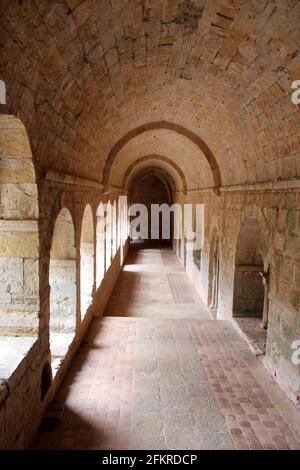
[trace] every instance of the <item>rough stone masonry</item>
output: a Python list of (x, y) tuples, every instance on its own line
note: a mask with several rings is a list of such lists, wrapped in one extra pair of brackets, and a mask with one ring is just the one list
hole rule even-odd
[[(292, 359), (295, 341), (300, 340), (300, 109), (291, 99), (293, 81), (300, 80), (300, 3), (296, 0), (251, 1), (247, 0), (136, 0), (84, 0), (36, 1), (1, 0), (0, 5), (0, 85), (5, 97), (0, 102), (0, 449), (22, 449), (31, 447), (45, 411), (54, 398), (94, 316), (102, 317), (129, 249), (129, 220), (125, 209), (118, 205), (119, 195), (127, 195), (129, 204), (142, 199), (149, 205), (155, 199), (168, 203), (196, 203), (205, 205), (204, 245), (197, 255), (188, 250), (186, 238), (171, 243), (181, 265), (216, 321), (230, 321), (251, 346), (251, 340), (241, 328), (240, 317), (257, 321), (253, 330), (259, 335), (261, 322), (267, 328), (264, 332), (265, 354), (258, 358), (293, 403), (296, 416), (300, 398), (300, 365)], [(100, 210), (102, 202), (115, 208), (111, 215)], [(183, 285), (176, 288), (179, 301), (185, 297)], [(134, 303), (135, 293), (133, 286), (126, 299)], [(259, 283), (267, 278), (267, 289)]]

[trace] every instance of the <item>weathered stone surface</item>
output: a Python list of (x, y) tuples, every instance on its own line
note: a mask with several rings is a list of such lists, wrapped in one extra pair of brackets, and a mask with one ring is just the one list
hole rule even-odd
[(2, 184), (13, 183), (30, 183), (35, 181), (35, 175), (34, 168), (32, 162), (29, 158), (25, 159), (8, 157), (0, 157), (0, 181)]
[(1, 292), (7, 295), (9, 301), (6, 303), (11, 303), (14, 297), (18, 297), (22, 298), (23, 294), (23, 258), (14, 258), (0, 257), (0, 265), (1, 287)]
[(1, 184), (0, 191), (1, 198), (0, 201), (0, 213), (2, 218), (7, 219), (38, 219), (37, 188), (35, 183), (23, 183), (9, 183)]
[(1, 135), (0, 140), (0, 153), (1, 157), (8, 158), (12, 157), (23, 158), (31, 159), (32, 155), (28, 138), (26, 130), (24, 126), (21, 121), (16, 119), (12, 116), (0, 114), (0, 119)]
[[(290, 397), (299, 402), (299, 366), (291, 362), (292, 342), (300, 338), (300, 236), (300, 138), (300, 108), (291, 102), (291, 82), (300, 79), (299, 31), (300, 3), (296, 1), (265, 2), (188, 2), (159, 0), (148, 5), (130, 1), (98, 2), (69, 0), (65, 2), (2, 2), (0, 18), (0, 75), (6, 86), (6, 105), (0, 105), (0, 333), (4, 335), (22, 335), (39, 339), (37, 348), (24, 364), (17, 365), (6, 411), (0, 408), (0, 436), (4, 417), (13, 421), (4, 423), (6, 444), (1, 436), (0, 447), (19, 448), (29, 445), (43, 411), (61, 380), (93, 314), (103, 312), (127, 252), (128, 225), (117, 216), (107, 217), (104, 240), (97, 229), (101, 215), (96, 214), (100, 201), (112, 202), (122, 193), (138, 201), (142, 193), (134, 192), (134, 181), (150, 171), (157, 190), (161, 181), (164, 190), (157, 194), (144, 183), (144, 201), (168, 193), (169, 201), (204, 203), (204, 244), (195, 256), (189, 253), (186, 239), (174, 242), (174, 248), (182, 267), (159, 284), (150, 261), (147, 266), (148, 277), (143, 286), (145, 298), (136, 302), (134, 291), (127, 291), (127, 303), (117, 306), (121, 316), (131, 300), (131, 315), (138, 317), (144, 312), (145, 302), (151, 302), (151, 309), (144, 315), (161, 319), (174, 297), (173, 318), (182, 319), (181, 302), (189, 298), (189, 313), (195, 318), (204, 313), (178, 279), (185, 269), (213, 315), (219, 319), (231, 319), (235, 306), (238, 269), (249, 254), (247, 243), (237, 257), (237, 243), (241, 229), (249, 219), (257, 221), (262, 244), (253, 251), (263, 257), (263, 270), (270, 273), (266, 363)], [(200, 378), (202, 368), (188, 345), (189, 339), (177, 331), (181, 373), (173, 349), (175, 339), (170, 339), (167, 326), (160, 322), (155, 346), (149, 332), (137, 346), (141, 361), (136, 368), (148, 378), (157, 373), (170, 376), (162, 380), (166, 407), (168, 399), (167, 389), (174, 385), (174, 394), (186, 404), (188, 392), (198, 389), (193, 383), (184, 394), (181, 385), (193, 369)], [(244, 312), (261, 309), (262, 297), (258, 300), (259, 280), (256, 276), (244, 275), (238, 287), (238, 303)], [(54, 380), (44, 402), (40, 402), (40, 380), (45, 361), (52, 361), (54, 336), (49, 350), (49, 334), (54, 321), (56, 331), (67, 330), (58, 338)], [(192, 432), (189, 439), (169, 433), (168, 446), (228, 446), (229, 442), (221, 430), (214, 438)], [(166, 445), (157, 421), (157, 388), (152, 382), (153, 396), (151, 422), (158, 435), (147, 442), (150, 447)], [(160, 352), (160, 361), (148, 361), (147, 350), (153, 352), (156, 346)], [(257, 233), (246, 225), (248, 241), (255, 239)], [(83, 224), (87, 206), (93, 223)], [(25, 390), (35, 406), (25, 407)], [(142, 436), (135, 435), (140, 446), (146, 444)], [(162, 259), (166, 274), (168, 260)]]
[(0, 250), (4, 257), (25, 258), (38, 258), (39, 254), (38, 233), (30, 232), (0, 232)]
[(29, 300), (30, 299), (35, 299), (39, 301), (39, 261), (35, 259), (25, 259), (24, 262), (24, 297)]
[[(300, 416), (241, 338), (228, 321), (215, 321), (207, 315), (207, 310), (177, 260), (170, 248), (140, 248), (130, 251), (115, 288), (104, 318), (94, 320), (62, 386), (56, 397), (60, 411), (58, 428), (39, 433), (33, 448), (38, 449), (149, 449), (175, 450), (180, 449), (293, 449), (300, 445)], [(162, 294), (167, 295), (168, 289), (171, 300), (167, 303), (161, 298), (161, 303), (165, 308), (159, 317), (151, 317), (152, 303), (151, 299), (156, 293), (156, 284), (147, 282), (149, 273), (146, 269), (150, 262), (157, 281), (164, 285), (166, 274), (166, 259), (169, 272), (179, 271), (193, 293), (194, 302), (198, 304), (198, 316), (194, 316), (187, 301), (180, 304), (182, 315), (180, 319), (173, 317), (173, 306), (177, 303), (170, 286), (164, 287)], [(143, 312), (136, 316), (132, 314), (139, 302), (143, 302)], [(128, 291), (135, 300), (128, 303)], [(124, 306), (122, 314), (118, 314), (120, 305)], [(180, 380), (175, 384), (172, 379), (176, 376)]]

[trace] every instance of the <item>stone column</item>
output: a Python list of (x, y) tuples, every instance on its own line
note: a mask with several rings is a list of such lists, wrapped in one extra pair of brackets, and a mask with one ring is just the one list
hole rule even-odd
[(213, 258), (212, 273), (212, 278), (211, 295), (211, 299), (209, 308), (216, 308), (217, 306), (218, 285), (218, 257), (216, 253)]
[(264, 288), (264, 295), (263, 314), (262, 321), (260, 325), (262, 329), (267, 329), (268, 323), (269, 300), (269, 274), (260, 272), (259, 273), (262, 279), (262, 281)]

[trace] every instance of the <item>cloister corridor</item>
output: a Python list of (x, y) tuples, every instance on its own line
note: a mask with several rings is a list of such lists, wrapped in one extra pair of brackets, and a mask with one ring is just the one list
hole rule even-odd
[[(176, 450), (237, 449), (261, 450), (300, 449), (300, 0), (0, 0), (0, 451), (26, 451), (30, 449)], [(84, 456), (111, 454), (85, 451)], [(39, 452), (26, 452), (37, 460)]]
[(260, 360), (250, 350), (228, 321), (213, 320), (171, 248), (158, 246), (142, 247), (131, 248), (103, 318), (94, 318), (66, 376), (53, 402), (46, 413), (33, 448), (38, 449), (269, 449), (300, 449), (300, 419), (293, 406), (263, 367)]

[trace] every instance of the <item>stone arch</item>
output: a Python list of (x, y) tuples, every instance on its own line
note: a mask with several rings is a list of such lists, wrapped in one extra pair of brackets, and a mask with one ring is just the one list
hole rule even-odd
[[(145, 225), (145, 236), (147, 235), (147, 240), (152, 240), (156, 239), (151, 230), (157, 231), (157, 235), (160, 241), (168, 241), (164, 238), (166, 235), (162, 229), (163, 216), (160, 213), (158, 218), (153, 220), (151, 206), (153, 204), (167, 204), (169, 207), (172, 206), (175, 187), (174, 181), (172, 179), (169, 174), (156, 168), (146, 168), (134, 175), (130, 183), (130, 204), (143, 204), (147, 209), (147, 228)], [(168, 229), (170, 237), (168, 240), (170, 242), (174, 233), (173, 226), (174, 222), (173, 218), (173, 214), (171, 211), (168, 223)], [(139, 237), (144, 239), (143, 234), (141, 234), (139, 229), (137, 234), (134, 229), (131, 234), (131, 241), (138, 241)], [(139, 225), (135, 227), (135, 223), (132, 228), (134, 227), (140, 229)], [(141, 212), (138, 216), (142, 216)], [(133, 214), (133, 219), (136, 217)]]
[(154, 122), (150, 122), (133, 129), (127, 133), (121, 138), (118, 141), (109, 152), (103, 172), (103, 183), (105, 187), (109, 184), (110, 172), (113, 164), (118, 154), (125, 145), (133, 138), (150, 130), (154, 130), (165, 129), (173, 131), (184, 136), (198, 146), (205, 156), (210, 167), (213, 176), (214, 186), (218, 189), (221, 185), (221, 177), (220, 170), (214, 155), (206, 143), (196, 134), (182, 126), (177, 124), (165, 121), (158, 121)]
[(39, 210), (37, 185), (30, 144), (26, 130), (22, 122), (13, 115), (0, 115), (0, 313), (0, 335), (38, 335), (40, 305), (39, 292), (39, 237), (38, 228)]
[(216, 227), (214, 227), (211, 233), (210, 239), (209, 252), (209, 261), (208, 284), (208, 307), (213, 310), (217, 310), (218, 306), (219, 288), (220, 260), (220, 240), (218, 232)]
[(50, 335), (50, 346), (52, 361), (52, 368), (57, 370), (61, 361), (64, 357), (74, 337), (76, 329), (76, 260), (75, 234), (74, 225), (71, 212), (65, 207), (60, 210), (57, 216), (53, 230), (50, 257), (49, 275), (50, 289), (50, 319), (49, 323)]
[(83, 319), (89, 306), (92, 301), (94, 286), (94, 228), (93, 213), (90, 205), (87, 204), (83, 215), (81, 228), (80, 249), (80, 301), (81, 319)]
[(128, 187), (128, 191), (131, 191), (134, 184), (138, 180), (140, 184), (150, 176), (155, 175), (159, 180), (165, 188), (166, 192), (168, 195), (168, 202), (171, 204), (173, 200), (175, 191), (176, 191), (174, 182), (171, 176), (166, 172), (158, 168), (153, 167), (149, 167), (144, 170), (140, 171), (130, 182), (130, 186)]
[[(160, 155), (146, 155), (148, 156), (141, 157), (128, 167), (122, 181), (122, 187), (130, 190), (130, 188), (135, 177), (141, 170), (141, 169), (145, 164), (149, 165), (144, 169), (151, 168), (156, 171), (164, 171), (164, 173), (168, 175), (169, 179), (172, 179), (173, 183), (174, 192), (180, 190), (186, 193), (187, 189), (187, 184), (186, 179), (184, 173), (181, 169), (176, 163), (165, 157)], [(161, 167), (157, 165), (160, 163)]]

